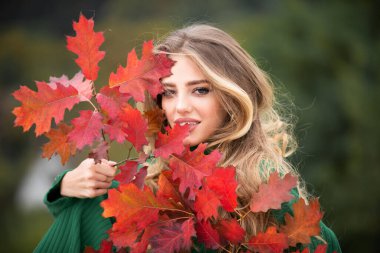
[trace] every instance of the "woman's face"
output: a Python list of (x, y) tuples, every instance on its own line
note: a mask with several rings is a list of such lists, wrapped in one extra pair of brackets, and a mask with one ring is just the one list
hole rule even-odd
[(177, 124), (183, 125), (190, 124), (190, 134), (184, 141), (185, 145), (193, 146), (205, 141), (209, 137), (213, 134), (215, 130), (221, 126), (225, 118), (226, 113), (219, 103), (215, 94), (205, 76), (193, 61), (189, 57), (183, 56), (170, 56), (177, 63), (171, 68), (172, 75), (162, 80), (164, 88), (164, 93), (162, 99), (162, 108), (171, 127)]

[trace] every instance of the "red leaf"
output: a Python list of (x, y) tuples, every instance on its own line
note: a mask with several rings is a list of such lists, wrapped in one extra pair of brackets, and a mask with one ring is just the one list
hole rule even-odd
[(166, 200), (162, 198), (156, 197), (146, 185), (143, 190), (139, 190), (135, 184), (123, 184), (119, 185), (119, 191), (115, 189), (108, 190), (108, 199), (104, 200), (100, 205), (104, 208), (103, 217), (115, 217), (117, 221), (125, 226), (129, 224), (136, 223), (137, 225), (137, 229), (142, 229), (158, 220), (158, 214), (160, 210), (170, 209), (174, 207)]
[(153, 55), (153, 42), (150, 41), (143, 43), (142, 56), (141, 60), (138, 59), (134, 48), (128, 55), (126, 67), (119, 66), (116, 73), (117, 74), (111, 73), (109, 80), (109, 87), (120, 86), (120, 92), (130, 94), (133, 96), (134, 100), (140, 102), (145, 100), (144, 92), (148, 91), (154, 99), (155, 97), (163, 91), (160, 79), (170, 75), (171, 73), (171, 67), (175, 63), (164, 54)]
[(16, 98), (15, 99), (21, 102), (21, 106), (14, 108), (12, 112), (16, 117), (15, 122), (15, 126), (22, 126), (24, 131), (28, 131), (33, 124), (36, 124), (35, 132), (37, 136), (50, 131), (51, 125), (51, 121), (54, 117), (56, 125), (63, 120), (65, 111), (66, 109), (71, 110), (75, 104), (79, 103), (78, 91), (71, 86), (65, 87), (58, 83), (56, 89), (52, 89), (46, 82), (36, 82), (38, 91), (36, 92), (25, 86), (21, 86), (19, 90), (15, 91), (12, 95)]
[(194, 225), (192, 219), (188, 219), (183, 223), (181, 224), (177, 222), (171, 222), (165, 226), (161, 226), (158, 234), (152, 237), (151, 241), (154, 252), (170, 253), (171, 252), (179, 252), (182, 250), (189, 251), (192, 244), (191, 241), (191, 237), (195, 235)]
[(172, 171), (164, 171), (160, 173), (158, 181), (158, 187), (157, 196), (159, 196), (170, 200), (171, 199), (176, 203), (181, 201), (181, 196), (179, 195), (177, 190), (178, 186), (174, 185), (174, 182), (171, 181), (172, 175)]
[(212, 175), (208, 176), (206, 179), (207, 185), (210, 189), (216, 193), (221, 202), (224, 209), (229, 212), (233, 212), (237, 205), (237, 198), (236, 189), (238, 185), (236, 179), (235, 168), (231, 166), (226, 168), (219, 168), (214, 171)]
[(93, 248), (87, 247), (86, 247), (84, 252), (87, 253), (112, 253), (112, 249), (113, 245), (111, 241), (103, 240), (100, 245), (100, 246), (99, 250), (95, 251)]
[(142, 228), (138, 230), (136, 224), (128, 224), (128, 226), (126, 226), (125, 222), (120, 222), (116, 221), (112, 226), (112, 229), (109, 230), (109, 237), (110, 239), (116, 247), (126, 247), (134, 245), (137, 239), (142, 232)]
[(195, 229), (197, 234), (197, 238), (199, 242), (204, 243), (207, 248), (216, 249), (220, 248), (221, 247), (220, 238), (218, 233), (211, 225), (208, 221), (200, 221), (195, 224)]
[(150, 239), (159, 232), (159, 229), (155, 226), (150, 226), (146, 227), (140, 241), (134, 244), (131, 248), (131, 253), (145, 253), (147, 252), (147, 248), (150, 242)]
[(49, 82), (48, 84), (51, 88), (56, 89), (58, 82), (66, 87), (71, 86), (75, 88), (78, 92), (79, 97), (80, 101), (86, 101), (91, 99), (93, 95), (93, 82), (90, 80), (86, 79), (82, 73), (83, 72), (78, 72), (70, 81), (67, 76), (63, 74), (60, 78), (55, 77), (51, 77), (49, 78)]
[(196, 198), (194, 204), (194, 210), (196, 211), (197, 217), (200, 220), (205, 220), (212, 217), (217, 218), (218, 216), (218, 207), (222, 205), (221, 204), (219, 199), (217, 195), (206, 187), (196, 191)]
[(128, 136), (126, 132), (126, 128), (128, 127), (126, 122), (122, 121), (123, 120), (119, 117), (114, 120), (108, 120), (108, 122), (104, 124), (104, 131), (106, 135), (107, 133), (111, 141), (117, 141), (118, 143), (122, 143), (126, 141)]
[(216, 164), (221, 159), (221, 155), (216, 149), (208, 155), (203, 154), (206, 148), (207, 144), (199, 144), (197, 148), (193, 151), (188, 150), (180, 157), (173, 156), (170, 158), (169, 165), (173, 172), (173, 180), (180, 179), (179, 187), (179, 191), (184, 195), (187, 189), (189, 189), (188, 199), (193, 200), (195, 199), (195, 195), (194, 190), (197, 190), (202, 185), (202, 181), (206, 176), (210, 176), (215, 168)]
[(316, 236), (320, 234), (320, 222), (322, 218), (323, 214), (320, 210), (318, 199), (314, 199), (310, 201), (309, 205), (306, 205), (304, 200), (301, 197), (297, 202), (293, 204), (293, 210), (294, 214), (293, 217), (288, 213), (285, 214), (285, 225), (281, 227), (280, 231), (288, 235), (289, 245), (296, 246), (297, 243), (308, 244), (310, 243), (310, 236)]
[(75, 61), (81, 69), (86, 78), (95, 81), (97, 78), (99, 69), (98, 64), (105, 56), (105, 51), (99, 51), (99, 47), (101, 46), (104, 41), (103, 32), (94, 32), (93, 27), (94, 27), (94, 23), (93, 19), (87, 19), (81, 14), (78, 22), (73, 22), (73, 28), (76, 33), (76, 37), (67, 36), (67, 49), (78, 55), (78, 57)]
[(158, 137), (155, 143), (156, 148), (153, 152), (154, 156), (158, 157), (160, 156), (166, 159), (167, 158), (172, 154), (176, 154), (180, 155), (186, 147), (183, 144), (183, 139), (188, 136), (189, 132), (189, 125), (179, 126), (181, 125), (176, 124), (172, 130), (169, 126), (166, 128), (167, 132), (167, 136), (166, 134), (158, 133)]
[(122, 114), (122, 108), (126, 106), (128, 104), (128, 100), (132, 97), (128, 94), (122, 93), (120, 93), (118, 88), (117, 87), (113, 88), (107, 87), (109, 86), (104, 86), (99, 92), (96, 96), (97, 101), (99, 104), (103, 112), (110, 118), (114, 120), (121, 112)]
[(244, 239), (245, 235), (245, 231), (240, 225), (236, 219), (224, 219), (219, 222), (217, 228), (216, 228), (219, 233), (223, 238), (227, 240), (233, 244), (237, 244), (241, 243)]
[(102, 119), (100, 113), (89, 110), (84, 110), (79, 112), (81, 116), (72, 120), (72, 124), (75, 128), (68, 134), (69, 141), (74, 143), (79, 150), (83, 148), (84, 146), (88, 145), (92, 145), (93, 142), (101, 138), (101, 130), (103, 126)]
[(126, 184), (131, 182), (137, 173), (139, 163), (135, 161), (127, 161), (125, 164), (118, 167), (120, 171), (115, 177), (115, 181), (116, 180), (121, 184)]
[(297, 185), (297, 177), (292, 176), (289, 172), (283, 179), (280, 178), (277, 172), (273, 172), (270, 176), (267, 184), (261, 184), (257, 193), (253, 194), (251, 201), (250, 208), (252, 212), (265, 212), (271, 209), (281, 209), (281, 203), (289, 201), (295, 197), (289, 191)]
[(145, 184), (145, 180), (147, 173), (147, 168), (146, 166), (141, 168), (140, 169), (136, 175), (132, 182), (133, 183), (140, 189), (144, 189), (143, 188)]
[(123, 113), (119, 116), (122, 121), (127, 123), (127, 126), (124, 131), (127, 135), (127, 140), (131, 142), (138, 152), (141, 150), (142, 146), (148, 144), (148, 142), (145, 136), (145, 132), (147, 131), (147, 123), (138, 109), (135, 109), (129, 105), (127, 105), (127, 106), (123, 108)]
[(108, 151), (110, 147), (110, 145), (105, 141), (103, 141), (94, 149), (89, 153), (89, 158), (93, 158), (95, 161), (95, 163), (101, 163), (102, 158), (103, 159), (107, 159), (108, 161)]
[(316, 248), (314, 252), (315, 253), (326, 253), (327, 249), (327, 244), (319, 244)]
[(56, 153), (60, 155), (62, 165), (64, 165), (68, 160), (70, 156), (70, 155), (74, 155), (76, 151), (76, 148), (74, 144), (68, 141), (68, 133), (74, 128), (63, 123), (59, 123), (58, 129), (51, 129), (48, 133), (44, 134), (51, 140), (49, 142), (45, 144), (42, 148), (43, 150), (42, 157), (48, 158), (50, 159), (53, 154)]
[(284, 249), (288, 248), (287, 237), (285, 234), (281, 233), (277, 233), (276, 228), (272, 226), (268, 227), (265, 233), (260, 232), (255, 236), (252, 237), (249, 241), (248, 245), (253, 248), (255, 252), (258, 251), (261, 253), (281, 253), (285, 250)]

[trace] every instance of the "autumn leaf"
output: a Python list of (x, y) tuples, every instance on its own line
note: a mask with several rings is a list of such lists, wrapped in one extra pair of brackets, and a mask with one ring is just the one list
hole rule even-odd
[(44, 134), (51, 140), (47, 143), (41, 148), (43, 149), (42, 157), (50, 159), (53, 154), (56, 153), (60, 155), (62, 165), (64, 165), (68, 160), (70, 156), (75, 154), (76, 148), (74, 144), (68, 141), (68, 133), (74, 128), (63, 123), (58, 124), (58, 129), (51, 129), (48, 133)]
[(165, 226), (161, 226), (158, 234), (152, 237), (151, 241), (153, 252), (162, 253), (179, 252), (182, 250), (186, 251), (186, 252), (190, 250), (192, 244), (191, 237), (195, 235), (194, 223), (192, 219), (189, 219), (182, 223), (176, 222), (171, 222)]
[(134, 184), (123, 184), (119, 186), (119, 190), (113, 189), (109, 190), (108, 195), (108, 199), (104, 200), (100, 205), (104, 208), (103, 217), (115, 217), (118, 222), (124, 223), (125, 226), (135, 222), (139, 230), (158, 220), (158, 214), (160, 210), (170, 209), (174, 208), (166, 199), (155, 197), (153, 193), (146, 185), (142, 191)]
[(169, 200), (173, 200), (175, 204), (176, 203), (181, 202), (181, 197), (178, 192), (177, 190), (178, 186), (171, 180), (172, 176), (172, 171), (164, 171), (160, 173), (158, 180), (158, 185), (157, 196), (159, 196), (165, 198)]
[(195, 228), (197, 236), (198, 241), (205, 244), (206, 247), (212, 249), (217, 249), (221, 247), (220, 237), (218, 233), (211, 225), (208, 221), (200, 221), (195, 224)]
[(245, 235), (245, 231), (240, 225), (236, 219), (224, 219), (219, 221), (216, 227), (217, 230), (221, 237), (226, 240), (236, 245), (240, 243), (244, 240)]
[(159, 133), (161, 131), (162, 123), (163, 125), (164, 116), (163, 112), (160, 108), (156, 107), (152, 109), (145, 112), (144, 113), (144, 117), (147, 119), (148, 123), (148, 128), (146, 134), (148, 136), (152, 136), (155, 134)]
[(318, 236), (320, 233), (320, 222), (322, 218), (323, 214), (320, 210), (318, 199), (314, 199), (309, 202), (309, 205), (306, 205), (304, 199), (300, 198), (298, 201), (293, 204), (293, 217), (288, 213), (285, 214), (285, 225), (280, 227), (280, 231), (288, 236), (289, 244), (290, 245), (295, 247), (297, 243), (308, 244), (310, 243), (310, 236)]
[(121, 184), (126, 184), (131, 182), (138, 171), (138, 162), (134, 161), (128, 161), (123, 165), (118, 166), (118, 169), (121, 171), (115, 176), (115, 180), (116, 180)]
[(187, 189), (189, 189), (188, 199), (193, 200), (195, 199), (195, 194), (194, 190), (197, 190), (202, 185), (202, 181), (206, 176), (210, 176), (215, 168), (217, 163), (221, 159), (221, 154), (216, 150), (212, 151), (209, 155), (205, 155), (204, 152), (208, 144), (204, 144), (200, 143), (194, 151), (186, 150), (182, 156), (173, 156), (170, 158), (169, 165), (173, 172), (173, 180), (179, 179), (179, 189), (180, 193), (184, 195)]
[(66, 87), (71, 86), (75, 88), (78, 92), (78, 94), (80, 101), (87, 101), (91, 99), (93, 95), (93, 83), (92, 81), (85, 78), (83, 74), (79, 71), (70, 81), (66, 75), (62, 75), (61, 77), (51, 77), (49, 78), (49, 82), (48, 84), (51, 88), (56, 89), (58, 82)]
[(168, 127), (166, 128), (167, 134), (163, 134), (159, 132), (158, 135), (155, 145), (156, 148), (153, 153), (155, 157), (169, 158), (168, 157), (173, 154), (181, 155), (185, 147), (183, 143), (184, 138), (188, 136), (189, 132), (189, 125), (187, 125), (181, 126), (177, 124), (172, 128)]
[(111, 141), (116, 141), (119, 143), (124, 143), (127, 139), (128, 135), (126, 132), (126, 128), (128, 127), (127, 123), (122, 120), (120, 116), (119, 118), (115, 118), (115, 120), (109, 119), (109, 120), (105, 122), (103, 127), (104, 133), (108, 135)]
[(148, 41), (143, 43), (142, 54), (141, 60), (138, 59), (136, 52), (134, 49), (128, 54), (126, 67), (119, 66), (116, 73), (111, 73), (109, 80), (109, 86), (111, 87), (120, 86), (120, 92), (131, 94), (135, 101), (140, 102), (144, 101), (145, 93), (147, 90), (154, 99), (163, 90), (160, 79), (170, 75), (171, 73), (171, 67), (175, 63), (164, 54), (153, 55), (153, 41)]
[(148, 142), (145, 136), (145, 132), (147, 131), (147, 122), (138, 109), (134, 109), (132, 106), (128, 105), (123, 108), (123, 112), (120, 116), (121, 121), (126, 122), (128, 127), (126, 127), (124, 131), (127, 135), (127, 140), (132, 143), (138, 152), (141, 150), (142, 146), (148, 144)]
[(198, 220), (205, 220), (212, 217), (217, 218), (218, 216), (218, 207), (222, 205), (221, 204), (219, 199), (217, 195), (206, 187), (196, 191), (196, 196), (194, 204), (194, 209), (196, 212)]
[[(315, 253), (325, 253), (327, 250), (327, 246), (329, 245), (325, 244), (319, 244), (316, 248), (314, 252)], [(335, 251), (333, 252), (335, 253)]]
[(229, 167), (216, 169), (212, 174), (206, 178), (206, 184), (212, 191), (216, 193), (224, 209), (229, 212), (233, 212), (237, 205), (237, 198), (236, 189), (238, 185), (236, 179), (235, 168), (231, 166)]
[(87, 145), (92, 145), (93, 142), (101, 138), (101, 130), (103, 126), (101, 113), (88, 110), (83, 110), (79, 112), (80, 116), (72, 120), (72, 124), (75, 128), (68, 134), (69, 141), (74, 143), (77, 149), (81, 149)]
[(128, 100), (132, 97), (128, 94), (122, 93), (120, 93), (118, 87), (112, 88), (106, 86), (102, 88), (101, 88), (99, 92), (96, 96), (96, 99), (100, 106), (102, 111), (111, 119), (115, 120), (116, 116), (117, 118), (120, 113), (122, 113), (122, 108), (123, 108), (128, 104)]
[(76, 33), (76, 37), (67, 36), (67, 49), (72, 52), (78, 55), (78, 57), (75, 61), (81, 69), (85, 77), (90, 80), (94, 81), (97, 79), (99, 68), (98, 63), (103, 59), (105, 55), (105, 51), (99, 51), (100, 47), (104, 41), (103, 32), (94, 32), (93, 28), (94, 26), (94, 22), (92, 18), (88, 19), (81, 14), (78, 22), (73, 22), (73, 28)]
[(102, 158), (103, 159), (107, 159), (108, 161), (108, 150), (110, 149), (110, 145), (105, 141), (103, 141), (94, 149), (90, 152), (88, 157), (91, 158), (93, 158), (95, 161), (95, 163), (101, 163)]
[(95, 250), (92, 248), (88, 246), (85, 249), (84, 253), (110, 253), (114, 252), (112, 250), (113, 244), (112, 242), (107, 240), (103, 240), (100, 245), (100, 246), (99, 250)]
[(281, 209), (281, 203), (289, 201), (295, 197), (289, 192), (292, 188), (296, 187), (297, 183), (297, 177), (292, 176), (290, 173), (286, 174), (283, 179), (280, 178), (277, 172), (273, 172), (270, 176), (267, 184), (260, 184), (258, 192), (253, 194), (250, 204), (250, 208), (252, 212), (265, 212), (271, 209)]
[(265, 233), (260, 232), (255, 236), (252, 237), (249, 241), (247, 245), (251, 248), (256, 252), (257, 251), (261, 253), (281, 253), (285, 250), (284, 249), (288, 248), (287, 236), (285, 234), (281, 233), (277, 233), (277, 229), (273, 226), (269, 226), (271, 227), (268, 227)]
[(79, 103), (78, 91), (74, 87), (70, 86), (66, 87), (61, 84), (57, 84), (55, 89), (53, 89), (45, 82), (36, 82), (38, 92), (34, 91), (25, 86), (21, 86), (20, 89), (16, 91), (12, 94), (16, 100), (21, 101), (21, 106), (14, 108), (12, 112), (16, 117), (14, 125), (23, 127), (24, 132), (29, 130), (32, 125), (36, 124), (35, 132), (37, 136), (50, 131), (51, 125), (51, 121), (54, 117), (56, 125), (64, 119), (64, 114), (66, 109), (71, 110), (75, 104)]
[(136, 241), (139, 236), (143, 231), (142, 229), (137, 229), (137, 228), (136, 224), (127, 224), (127, 227), (125, 223), (126, 222), (122, 222), (116, 221), (117, 222), (113, 223), (112, 227), (109, 231), (109, 237), (115, 246), (119, 248), (124, 247), (128, 247), (133, 246), (136, 242)]

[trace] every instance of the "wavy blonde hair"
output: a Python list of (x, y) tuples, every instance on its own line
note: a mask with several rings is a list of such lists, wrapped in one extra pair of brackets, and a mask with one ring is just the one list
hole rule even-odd
[[(224, 124), (207, 140), (209, 148), (217, 148), (224, 154), (220, 166), (235, 165), (239, 185), (237, 191), (239, 202), (239, 213), (245, 214), (241, 222), (242, 227), (246, 230), (248, 237), (265, 230), (269, 223), (275, 222), (271, 214), (254, 214), (249, 211), (249, 204), (253, 193), (257, 191), (259, 185), (267, 180), (271, 172), (276, 171), (283, 175), (287, 173), (298, 174), (286, 160), (286, 157), (293, 153), (297, 146), (292, 134), (292, 126), (281, 118), (274, 108), (275, 99), (271, 81), (267, 74), (259, 68), (254, 59), (240, 46), (238, 42), (225, 32), (213, 26), (202, 24), (195, 24), (172, 32), (155, 46), (156, 53), (185, 55), (191, 58), (204, 73), (211, 85), (220, 103), (227, 113)], [(305, 192), (302, 187), (298, 186), (302, 197)]]

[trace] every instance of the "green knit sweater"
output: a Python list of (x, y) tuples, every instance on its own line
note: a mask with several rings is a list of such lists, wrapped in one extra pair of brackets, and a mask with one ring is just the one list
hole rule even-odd
[[(57, 253), (76, 253), (84, 251), (85, 246), (90, 246), (98, 250), (102, 240), (108, 238), (107, 231), (112, 227), (112, 223), (111, 219), (102, 217), (103, 210), (100, 205), (101, 201), (107, 198), (107, 195), (100, 196), (95, 198), (80, 199), (76, 198), (60, 197), (60, 184), (63, 177), (67, 171), (64, 171), (56, 177), (52, 187), (45, 196), (44, 201), (55, 220), (34, 251), (36, 253), (48, 253), (52, 252)], [(328, 253), (342, 253), (337, 238), (333, 232), (321, 222), (321, 233), (322, 237), (328, 244)], [(286, 212), (292, 213), (291, 205), (295, 200), (282, 204), (282, 209), (274, 212), (275, 218), (281, 222)], [(309, 247), (312, 253), (316, 246), (323, 242), (313, 237)], [(201, 252), (214, 252), (212, 251), (206, 251), (201, 245), (199, 248)], [(114, 181), (111, 187), (116, 187), (118, 183)], [(298, 195), (294, 190), (293, 194)]]

